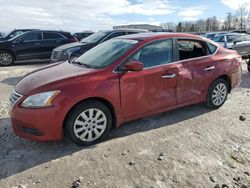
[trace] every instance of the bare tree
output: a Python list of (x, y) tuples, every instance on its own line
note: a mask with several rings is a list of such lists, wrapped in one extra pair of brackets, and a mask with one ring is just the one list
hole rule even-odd
[(238, 17), (239, 21), (240, 29), (246, 29), (247, 22), (247, 18), (249, 14), (249, 11), (247, 7), (249, 7), (246, 5), (248, 5), (246, 2), (245, 4), (241, 4), (238, 9), (237, 12)]
[(161, 26), (165, 29), (169, 30), (176, 31), (176, 24), (173, 22), (169, 22), (165, 23), (162, 23)]

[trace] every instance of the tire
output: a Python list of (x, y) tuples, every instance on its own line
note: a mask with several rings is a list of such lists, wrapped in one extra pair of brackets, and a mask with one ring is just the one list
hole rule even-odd
[(9, 66), (13, 64), (14, 62), (14, 57), (10, 52), (6, 51), (0, 51), (0, 65), (3, 66)]
[[(65, 122), (65, 134), (69, 137), (71, 141), (78, 145), (82, 146), (86, 146), (94, 144), (102, 140), (108, 136), (113, 122), (111, 113), (108, 107), (101, 102), (94, 100), (89, 101), (83, 102), (74, 107), (70, 112)], [(89, 117), (92, 116), (92, 118)]]
[(247, 69), (250, 74), (250, 56), (246, 61), (247, 65)]
[(207, 95), (206, 104), (207, 107), (211, 109), (217, 109), (221, 107), (225, 102), (227, 98), (228, 92), (228, 84), (225, 80), (221, 79), (216, 79), (209, 87)]

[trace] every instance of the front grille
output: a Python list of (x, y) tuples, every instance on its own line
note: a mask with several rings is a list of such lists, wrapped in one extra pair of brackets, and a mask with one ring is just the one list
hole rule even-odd
[(22, 97), (22, 95), (18, 93), (17, 93), (14, 89), (11, 95), (9, 100), (10, 102), (11, 107), (13, 107), (16, 102)]
[(52, 60), (56, 60), (59, 59), (60, 56), (62, 51), (57, 50), (53, 50), (52, 53), (51, 58)]

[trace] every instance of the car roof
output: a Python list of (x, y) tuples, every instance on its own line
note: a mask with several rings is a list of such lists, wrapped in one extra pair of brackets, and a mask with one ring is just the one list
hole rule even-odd
[(117, 29), (113, 30), (101, 30), (97, 32), (111, 32), (109, 33), (115, 32), (119, 32), (124, 31), (129, 32), (127, 31), (132, 32), (147, 32), (147, 30), (137, 29)]
[(223, 36), (236, 35), (234, 36), (238, 35), (242, 35), (242, 33), (223, 33), (225, 34), (220, 34), (216, 35), (216, 37)]
[(170, 33), (165, 32), (161, 32), (155, 33), (151, 32), (153, 33), (142, 33), (138, 34), (126, 35), (118, 37), (119, 38), (135, 40), (151, 40), (165, 38), (173, 38), (177, 37), (182, 38), (190, 38), (202, 40), (206, 40), (206, 38), (191, 34), (183, 33), (176, 33), (168, 32)]

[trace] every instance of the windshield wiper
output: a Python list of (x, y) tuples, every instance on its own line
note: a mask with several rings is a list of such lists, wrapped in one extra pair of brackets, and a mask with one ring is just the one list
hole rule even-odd
[(83, 66), (87, 68), (91, 68), (91, 66), (87, 64), (76, 61), (73, 61), (72, 64), (75, 64)]

